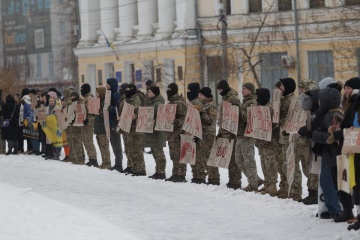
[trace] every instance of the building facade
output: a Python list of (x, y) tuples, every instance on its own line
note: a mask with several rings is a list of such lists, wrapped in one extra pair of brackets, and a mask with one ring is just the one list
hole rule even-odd
[[(239, 90), (244, 81), (251, 81), (271, 90), (280, 77), (292, 77), (297, 81), (306, 78), (311, 78), (318, 82), (324, 77), (331, 76), (338, 80), (346, 80), (351, 77), (359, 75), (359, 18), (358, 13), (360, 0), (197, 0), (112, 0), (106, 1), (80, 0), (81, 39), (74, 51), (79, 61), (79, 83), (89, 82), (93, 87), (106, 84), (106, 78), (115, 77), (119, 83), (132, 82), (142, 89), (147, 79), (152, 79), (165, 89), (170, 82), (176, 82), (184, 93), (188, 83), (198, 81), (203, 86), (209, 86), (215, 91), (216, 82), (222, 78), (222, 58), (226, 56), (226, 66), (228, 79), (232, 87)], [(222, 49), (227, 49), (225, 56)]]

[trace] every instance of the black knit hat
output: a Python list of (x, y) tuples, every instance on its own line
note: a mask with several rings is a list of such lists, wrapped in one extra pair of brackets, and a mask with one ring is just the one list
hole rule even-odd
[(174, 95), (178, 93), (178, 85), (175, 83), (170, 83), (168, 86), (166, 93), (167, 91), (167, 95), (168, 99), (172, 97)]
[(339, 83), (335, 82), (337, 83), (332, 83), (327, 86), (329, 88), (334, 88), (338, 90), (340, 93), (342, 91), (342, 87)]
[(150, 87), (153, 83), (153, 81), (149, 79), (145, 82), (145, 85)]
[(353, 77), (346, 81), (344, 87), (346, 87), (346, 86), (351, 88), (354, 89), (360, 89), (360, 78), (358, 77)]
[(209, 87), (205, 87), (203, 88), (198, 92), (200, 93), (204, 96), (208, 98), (213, 98), (212, 92), (210, 88)]
[(281, 79), (280, 80), (282, 84), (283, 84), (284, 88), (283, 96), (286, 96), (294, 92), (296, 88), (296, 84), (294, 80), (295, 79), (289, 78), (283, 78)]
[(255, 94), (255, 87), (253, 83), (247, 82), (245, 83), (241, 86), (247, 89), (253, 94)]
[(269, 103), (270, 99), (270, 93), (269, 89), (265, 88), (260, 88), (256, 89), (257, 102), (260, 106), (264, 106)]
[(158, 86), (152, 86), (148, 89), (153, 93), (155, 93), (153, 94), (157, 96), (160, 95), (160, 90)]
[(91, 89), (91, 87), (88, 83), (84, 83), (81, 87), (80, 89), (81, 95), (85, 95), (89, 93), (90, 93)]
[(217, 89), (221, 89), (226, 91), (226, 89), (227, 91), (230, 87), (227, 81), (225, 80), (220, 80), (217, 85)]

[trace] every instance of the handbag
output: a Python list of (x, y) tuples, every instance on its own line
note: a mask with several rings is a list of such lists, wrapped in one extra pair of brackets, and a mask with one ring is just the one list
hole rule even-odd
[(11, 119), (3, 119), (2, 124), (1, 122), (1, 127), (4, 128), (10, 126), (10, 122), (15, 111), (16, 108), (16, 104), (13, 112), (10, 118)]

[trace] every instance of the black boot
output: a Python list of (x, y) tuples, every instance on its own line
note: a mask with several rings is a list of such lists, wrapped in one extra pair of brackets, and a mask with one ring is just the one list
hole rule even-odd
[(154, 175), (150, 176), (149, 177), (149, 178), (157, 180), (162, 180), (166, 178), (165, 173), (155, 173)]
[(353, 224), (349, 225), (347, 229), (350, 230), (348, 231), (354, 230), (356, 231), (360, 229), (360, 215), (357, 216), (358, 220), (356, 220)]
[(187, 182), (185, 176), (181, 175), (177, 175), (177, 176), (173, 181), (173, 182), (177, 183), (180, 182), (178, 183), (183, 183)]
[(172, 182), (179, 176), (175, 174), (170, 177), (164, 180), (167, 181), (171, 181)]
[(117, 165), (116, 164), (112, 167), (108, 169), (112, 171), (115, 170), (121, 173), (124, 173), (124, 171), (122, 167), (123, 166)]
[(309, 190), (309, 196), (306, 197), (306, 198), (299, 200), (299, 202), (303, 202), (305, 205), (309, 205), (318, 204), (318, 192), (317, 190), (313, 190), (309, 189), (308, 192)]
[(89, 162), (84, 165), (86, 165), (90, 167), (92, 166), (97, 167), (99, 167), (98, 163), (96, 159), (89, 159)]
[(354, 219), (355, 218), (352, 211), (352, 208), (344, 208), (343, 212), (341, 212), (338, 216), (334, 217), (334, 222), (345, 222), (351, 219)]
[(6, 153), (5, 155), (9, 155), (13, 153), (12, 149), (9, 149)]
[(227, 188), (233, 189), (236, 190), (241, 188), (241, 184), (230, 183), (230, 182), (226, 184)]

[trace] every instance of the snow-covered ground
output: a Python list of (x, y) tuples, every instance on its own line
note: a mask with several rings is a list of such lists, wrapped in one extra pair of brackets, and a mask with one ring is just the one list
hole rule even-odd
[[(192, 239), (224, 239), (261, 240), (265, 239), (290, 240), (334, 239), (341, 240), (360, 239), (360, 232), (346, 231), (347, 223), (335, 223), (330, 220), (323, 220), (315, 217), (317, 206), (308, 206), (289, 200), (282, 200), (254, 193), (247, 193), (241, 190), (234, 191), (226, 188), (228, 174), (226, 169), (221, 169), (221, 186), (213, 186), (190, 184), (191, 170), (188, 166), (187, 183), (174, 183), (152, 180), (145, 177), (133, 177), (111, 171), (68, 164), (57, 161), (46, 161), (38, 156), (26, 155), (10, 156), (0, 155), (0, 240), (7, 240), (56, 240), (60, 240), (139, 239), (179, 239), (183, 240)], [(147, 174), (152, 175), (155, 170), (155, 164), (151, 155), (145, 154)], [(168, 150), (166, 147), (167, 163), (167, 173), (170, 177), (172, 164), (169, 158)], [(242, 187), (247, 186), (246, 176), (242, 176)], [(259, 175), (263, 176), (258, 162)], [(306, 186), (303, 192), (305, 198), (307, 190)], [(125, 157), (123, 166), (127, 166)], [(307, 179), (304, 177), (303, 187)]]

